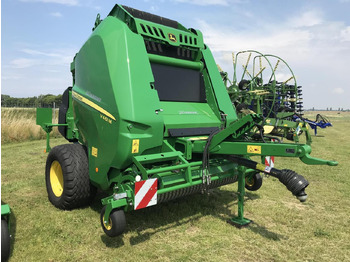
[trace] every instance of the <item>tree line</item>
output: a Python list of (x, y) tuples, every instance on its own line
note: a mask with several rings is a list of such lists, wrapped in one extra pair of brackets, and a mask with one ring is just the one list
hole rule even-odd
[(1, 106), (4, 107), (56, 107), (56, 108), (60, 106), (62, 101), (62, 95), (51, 95), (53, 94), (42, 95), (24, 98), (17, 98), (6, 95), (1, 94)]

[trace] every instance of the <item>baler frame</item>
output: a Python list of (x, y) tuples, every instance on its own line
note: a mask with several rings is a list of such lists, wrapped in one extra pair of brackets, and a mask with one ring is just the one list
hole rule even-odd
[[(213, 181), (220, 179), (238, 177), (238, 216), (233, 218), (231, 222), (241, 226), (250, 223), (248, 219), (244, 218), (244, 199), (246, 178), (258, 172), (261, 172), (270, 174), (271, 168), (262, 164), (254, 164), (248, 168), (241, 163), (233, 167), (234, 173), (224, 176), (211, 174), (217, 174), (217, 170), (210, 168), (209, 174), (210, 178), (209, 182), (204, 181), (204, 174), (193, 174), (193, 171), (203, 171), (201, 167), (204, 161), (188, 162), (187, 159), (191, 159), (193, 153), (197, 153), (202, 154), (204, 149), (207, 144), (207, 137), (190, 137), (188, 138), (177, 138), (174, 142), (185, 145), (184, 150), (186, 157), (182, 153), (178, 151), (166, 140), (162, 141), (167, 151), (158, 154), (137, 156), (133, 157), (134, 165), (140, 170), (136, 175), (140, 175), (142, 180), (154, 178), (161, 178), (163, 174), (167, 175), (170, 171), (179, 170), (177, 178), (172, 178), (175, 184), (165, 188), (160, 181), (158, 184), (157, 194), (161, 195), (168, 192), (199, 185), (203, 186), (203, 190)], [(319, 159), (310, 156), (311, 148), (309, 145), (294, 144), (290, 143), (278, 144), (271, 142), (266, 143), (246, 141), (236, 141), (244, 134), (253, 128), (260, 119), (258, 115), (247, 115), (227, 128), (220, 131), (212, 138), (209, 149), (210, 155), (234, 155), (248, 158), (252, 156), (259, 156), (263, 157), (271, 155), (279, 157), (298, 157), (304, 163), (310, 165), (324, 165), (335, 166), (338, 162)], [(113, 195), (106, 198), (102, 199), (102, 204), (107, 206), (105, 211), (104, 220), (108, 226), (108, 218), (112, 210), (118, 208), (124, 208), (125, 211), (129, 211), (134, 205), (134, 198), (133, 181), (129, 185), (115, 186)], [(159, 163), (173, 158), (180, 160), (182, 164), (156, 168), (148, 169), (142, 164)], [(228, 137), (232, 141), (225, 141)], [(223, 165), (222, 161), (219, 166)], [(241, 152), (245, 152), (244, 156)]]

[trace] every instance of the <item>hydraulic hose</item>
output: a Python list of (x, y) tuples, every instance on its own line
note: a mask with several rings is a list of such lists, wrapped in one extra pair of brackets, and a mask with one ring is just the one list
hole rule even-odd
[(279, 179), (280, 182), (286, 186), (288, 190), (300, 200), (300, 202), (305, 202), (307, 198), (307, 194), (305, 193), (305, 189), (309, 184), (309, 182), (302, 176), (296, 173), (295, 171), (287, 169), (280, 170), (273, 168), (271, 168), (275, 170), (269, 174)]
[(210, 180), (210, 174), (208, 173), (209, 155), (209, 148), (212, 140), (215, 135), (220, 132), (220, 131), (219, 127), (218, 129), (214, 130), (209, 136), (203, 152), (202, 165), (202, 176), (203, 184), (205, 184), (209, 185), (211, 181)]
[(305, 193), (305, 189), (310, 183), (302, 176), (291, 170), (285, 169), (281, 170), (274, 168), (269, 167), (251, 160), (243, 158), (230, 155), (228, 159), (241, 165), (270, 175), (279, 179), (280, 182), (285, 185), (290, 192), (299, 199), (300, 202), (305, 202), (307, 198), (307, 194)]

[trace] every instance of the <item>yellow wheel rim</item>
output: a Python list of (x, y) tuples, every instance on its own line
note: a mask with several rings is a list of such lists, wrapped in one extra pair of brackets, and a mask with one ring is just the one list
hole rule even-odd
[(50, 180), (51, 188), (53, 192), (56, 197), (60, 197), (62, 195), (63, 191), (63, 174), (61, 166), (59, 162), (55, 160), (55, 161), (52, 162), (50, 169)]
[(108, 226), (105, 222), (104, 220), (103, 223), (104, 227), (108, 230), (111, 230), (112, 226), (112, 220), (109, 218)]
[(246, 178), (245, 181), (247, 186), (252, 187), (254, 184), (254, 179), (252, 178), (248, 179), (250, 178)]

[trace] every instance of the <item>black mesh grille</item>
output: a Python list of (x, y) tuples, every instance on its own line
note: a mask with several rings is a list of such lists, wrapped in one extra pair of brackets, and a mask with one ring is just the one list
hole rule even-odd
[(193, 51), (185, 48), (179, 47), (153, 42), (154, 41), (145, 40), (145, 45), (148, 53), (153, 54), (164, 56), (181, 59), (186, 60), (194, 61), (194, 56)]

